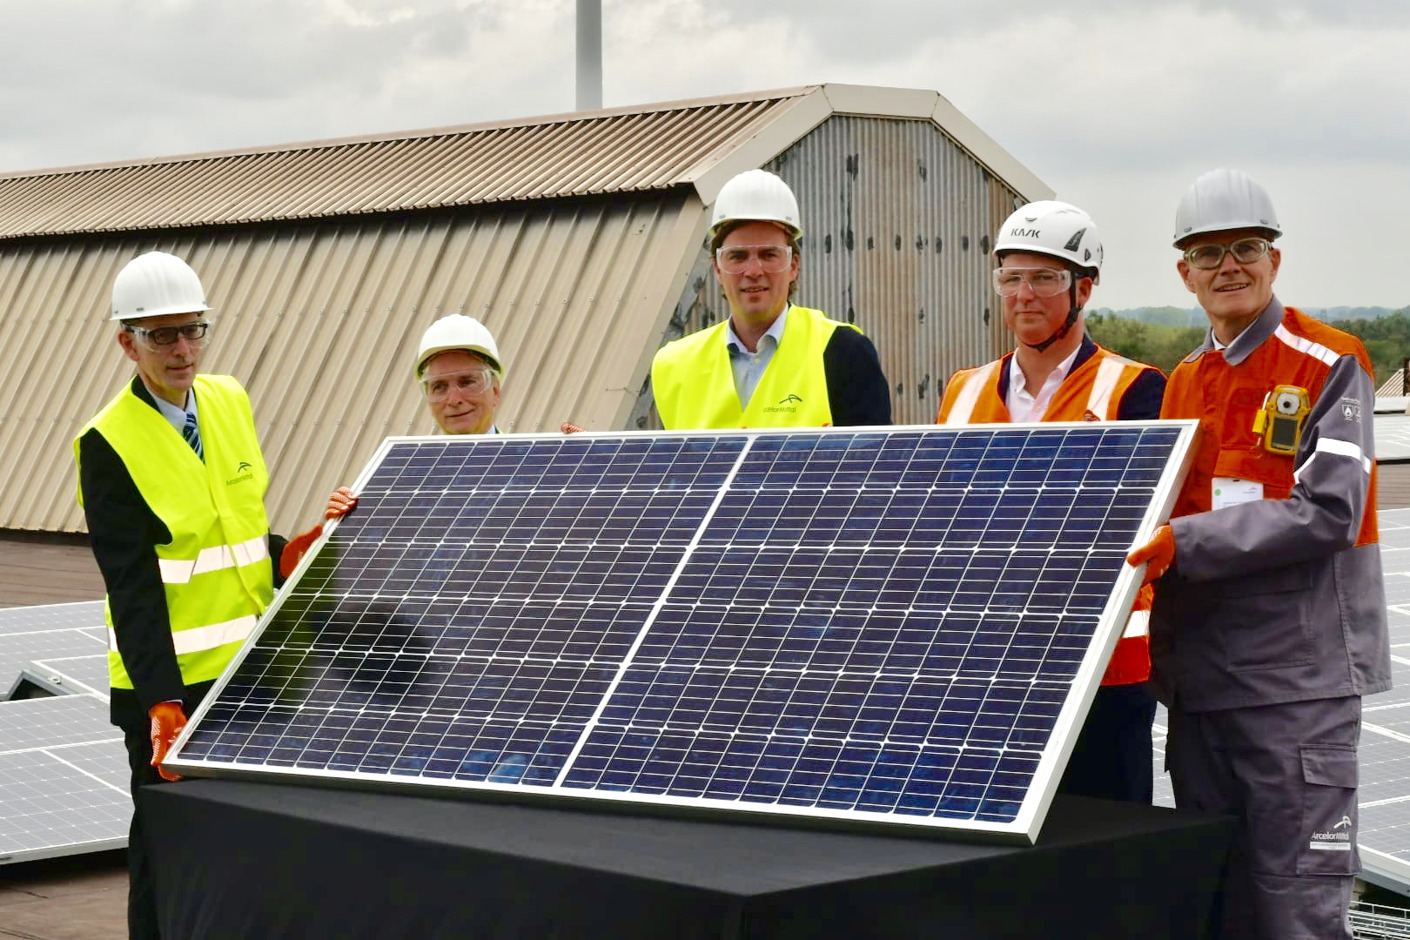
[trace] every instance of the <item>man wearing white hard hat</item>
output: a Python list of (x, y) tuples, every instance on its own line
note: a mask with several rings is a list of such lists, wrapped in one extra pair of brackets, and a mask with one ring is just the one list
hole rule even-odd
[[(1085, 210), (1061, 201), (1039, 201), (1022, 206), (1003, 223), (993, 245), (998, 265), (992, 272), (993, 287), (1002, 300), (1004, 323), (1017, 340), (1016, 350), (989, 364), (956, 373), (947, 384), (936, 421), (943, 424), (1104, 420), (1146, 420), (1158, 418), (1166, 378), (1155, 367), (1126, 359), (1098, 346), (1086, 335), (1083, 311), (1099, 278), (1105, 254), (1097, 227)], [(1149, 804), (1153, 797), (1153, 724), (1156, 700), (1146, 686), (1150, 671), (1147, 628), (1152, 591), (1144, 588), (1110, 660), (1060, 784), (1059, 792)]]
[[(138, 786), (177, 778), (159, 766), (190, 714), (248, 636), (279, 582), (284, 540), (270, 533), (263, 500), (268, 478), (247, 395), (234, 377), (198, 373), (211, 326), (205, 292), (196, 273), (179, 257), (153, 250), (129, 262), (115, 278), (110, 309), (122, 353), (135, 364), (136, 376), (80, 430), (73, 444), (79, 472), (78, 499), (85, 512), (92, 548), (107, 590), (111, 719), (124, 732), (134, 797)], [(128, 922), (131, 937), (158, 937), (151, 876), (141, 833), (145, 822), (139, 809), (133, 815), (128, 852), (130, 875)]]
[[(420, 340), (414, 373), (425, 397), (430, 412), (440, 430), (447, 434), (498, 434), (495, 413), (500, 401), (504, 369), (494, 337), (479, 320), (460, 314), (450, 314), (432, 323)], [(356, 505), (357, 499), (349, 487), (343, 486), (331, 493), (325, 513), (325, 520), (342, 517)], [(321, 525), (289, 542), (302, 554), (322, 532)]]
[(1175, 239), (1180, 277), (1207, 313), (1211, 328), (1203, 343), (1172, 371), (1161, 417), (1200, 419), (1202, 437), (1168, 525), (1129, 557), (1157, 587), (1150, 628), (1154, 686), (1170, 710), (1166, 759), (1178, 805), (1238, 816), (1241, 824), (1215, 920), (1214, 937), (1289, 940), (1351, 938), (1346, 916), (1358, 860), (1357, 774), (1362, 696), (1390, 688), (1390, 661), (1376, 517), (1372, 369), (1361, 341), (1280, 303), (1272, 290), (1282, 259), (1273, 242), (1282, 232), (1267, 191), (1242, 172), (1221, 168), (1199, 176), (1178, 204)]
[(763, 170), (749, 170), (726, 182), (715, 202), (709, 236), (715, 274), (729, 302), (731, 316), (719, 324), (669, 343), (657, 352), (652, 365), (652, 384), (656, 408), (666, 429), (883, 425), (891, 422), (890, 392), (873, 345), (856, 327), (827, 318), (823, 312), (791, 303), (800, 270), (801, 229), (797, 200), (782, 178)]

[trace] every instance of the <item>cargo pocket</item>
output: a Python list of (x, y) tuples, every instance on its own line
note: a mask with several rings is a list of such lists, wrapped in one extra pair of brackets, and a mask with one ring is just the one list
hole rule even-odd
[(1331, 745), (1305, 745), (1300, 748), (1303, 777), (1303, 842), (1298, 855), (1297, 874), (1334, 875), (1353, 875), (1359, 868), (1355, 845), (1357, 826), (1357, 755), (1354, 747)]

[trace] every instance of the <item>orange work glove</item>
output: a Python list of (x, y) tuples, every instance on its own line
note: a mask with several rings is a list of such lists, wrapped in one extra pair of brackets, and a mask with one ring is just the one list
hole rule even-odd
[(1168, 525), (1162, 525), (1156, 531), (1151, 541), (1131, 552), (1127, 557), (1127, 563), (1133, 566), (1147, 565), (1142, 584), (1148, 584), (1164, 575), (1175, 560), (1176, 547), (1172, 528)]
[(156, 768), (163, 780), (176, 781), (182, 779), (179, 775), (169, 772), (161, 766), (173, 744), (187, 723), (187, 718), (181, 704), (175, 701), (157, 703), (149, 709), (151, 742), (153, 755), (150, 764)]
[(561, 424), (560, 429), (564, 434), (582, 433), (585, 429), (566, 421)]
[(281, 553), (279, 564), (279, 570), (281, 577), (287, 579), (297, 567), (300, 561), (311, 545), (321, 536), (323, 529), (321, 524), (309, 530), (294, 537), (287, 542)]
[(325, 521), (341, 518), (357, 506), (358, 498), (348, 486), (340, 486), (330, 496), (324, 514)]
[[(295, 537), (287, 542), (280, 556), (280, 575), (285, 578), (290, 576), (312, 544), (322, 535), (323, 529), (321, 523), (312, 529)], [(341, 518), (356, 507), (358, 499), (349, 487), (344, 486), (337, 488), (330, 496), (323, 515), (325, 521)]]

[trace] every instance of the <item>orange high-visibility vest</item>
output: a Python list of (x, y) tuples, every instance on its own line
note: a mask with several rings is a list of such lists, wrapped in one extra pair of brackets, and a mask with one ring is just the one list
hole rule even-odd
[[(1041, 419), (1046, 422), (1096, 420), (1116, 420), (1122, 398), (1141, 374), (1155, 367), (1129, 360), (1098, 346), (1096, 352), (1064, 377)], [(1008, 423), (1013, 421), (997, 384), (1007, 361), (1012, 359), (1013, 353), (979, 368), (959, 371), (948, 381), (937, 417), (937, 423), (952, 425), (975, 423)], [(1143, 585), (1102, 679), (1102, 685), (1122, 685), (1143, 682), (1150, 677), (1149, 620), (1154, 591), (1151, 585)]]

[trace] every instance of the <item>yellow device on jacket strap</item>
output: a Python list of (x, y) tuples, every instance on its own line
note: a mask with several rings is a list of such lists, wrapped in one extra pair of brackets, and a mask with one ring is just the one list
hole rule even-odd
[(1288, 385), (1279, 385), (1265, 396), (1262, 409), (1256, 413), (1252, 430), (1263, 437), (1263, 448), (1271, 453), (1291, 455), (1295, 453), (1299, 442), (1303, 423), (1310, 410), (1309, 397), (1306, 389)]

